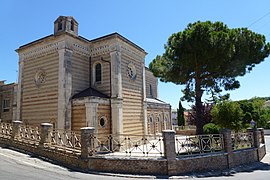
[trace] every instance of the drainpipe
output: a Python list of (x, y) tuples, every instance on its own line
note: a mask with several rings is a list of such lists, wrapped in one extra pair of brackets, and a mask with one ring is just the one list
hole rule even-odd
[(92, 85), (91, 82), (92, 84), (92, 79), (91, 81), (92, 75), (92, 68), (91, 61), (92, 63), (91, 59), (91, 55), (89, 58), (89, 87), (93, 86)]
[[(102, 61), (109, 64), (110, 78), (109, 77), (110, 87), (110, 106), (111, 108), (111, 103), (112, 91), (111, 76), (111, 61), (105, 61), (103, 58), (103, 57), (100, 58), (101, 60)], [(110, 110), (110, 121), (111, 119), (110, 124), (110, 135), (112, 132), (112, 110)]]

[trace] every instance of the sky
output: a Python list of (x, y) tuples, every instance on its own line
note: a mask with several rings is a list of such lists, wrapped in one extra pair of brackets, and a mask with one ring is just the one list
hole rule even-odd
[[(176, 32), (183, 31), (188, 24), (198, 21), (221, 21), (229, 26), (229, 28), (246, 27), (255, 32), (266, 36), (267, 41), (270, 41), (270, 0), (203, 0), (205, 1), (193, 0), (184, 1), (178, 0), (75, 0), (48, 0), (44, 1), (30, 0), (5, 0), (1, 1), (0, 12), (1, 21), (0, 25), (1, 29), (0, 34), (0, 80), (6, 80), (6, 83), (17, 82), (18, 61), (18, 57), (15, 51), (18, 47), (53, 33), (53, 23), (59, 15), (73, 16), (79, 24), (79, 35), (91, 40), (112, 33), (117, 32), (141, 47), (148, 53), (145, 59), (146, 67), (158, 55), (164, 54), (164, 45), (167, 41), (169, 36)], [(248, 99), (254, 97), (270, 97), (270, 82), (266, 79), (270, 78), (270, 58), (266, 58), (263, 62), (255, 67), (251, 72), (243, 77), (237, 78), (242, 86), (238, 89), (233, 91), (229, 91), (232, 100)], [(159, 99), (170, 103), (173, 109), (177, 108), (180, 97), (183, 95), (181, 91), (185, 87), (169, 83), (165, 83), (159, 82)], [(185, 108), (189, 108), (193, 103), (181, 102)]]

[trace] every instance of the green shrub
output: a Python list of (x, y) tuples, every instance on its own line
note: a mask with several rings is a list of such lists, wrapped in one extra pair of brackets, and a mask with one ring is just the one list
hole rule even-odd
[(203, 127), (203, 130), (205, 134), (218, 134), (220, 129), (221, 128), (217, 125), (213, 123), (208, 123), (207, 125), (206, 123)]

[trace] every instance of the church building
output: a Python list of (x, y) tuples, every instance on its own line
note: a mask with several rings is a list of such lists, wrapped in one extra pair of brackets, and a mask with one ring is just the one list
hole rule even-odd
[(22, 121), (26, 124), (37, 125), (45, 122), (52, 123), (56, 129), (66, 129), (75, 131), (79, 131), (81, 127), (95, 127), (95, 131), (99, 133), (110, 134), (108, 133), (119, 134), (125, 133), (132, 134), (152, 134), (159, 133), (165, 129), (171, 129), (171, 105), (158, 99), (158, 81), (149, 69), (145, 67), (145, 57), (147, 54), (144, 49), (117, 33), (110, 34), (105, 36), (90, 40), (78, 35), (78, 23), (72, 16), (59, 16), (54, 23), (54, 34), (42, 38), (19, 47), (16, 51), (19, 56), (19, 74), (17, 90), (17, 102), (16, 119)]

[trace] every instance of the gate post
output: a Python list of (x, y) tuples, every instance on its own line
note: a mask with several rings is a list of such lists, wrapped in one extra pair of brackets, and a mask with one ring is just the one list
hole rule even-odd
[(20, 129), (19, 130), (21, 123), (22, 125), (22, 121), (13, 121), (12, 125), (13, 123), (11, 138), (13, 140), (18, 136), (20, 132), (19, 133)]
[(85, 127), (80, 129), (81, 133), (81, 158), (88, 158), (89, 155), (93, 155), (95, 150), (94, 143), (94, 137), (93, 139), (95, 128), (93, 127)]
[(227, 161), (228, 167), (230, 170), (231, 166), (232, 168), (234, 163), (233, 160), (233, 153), (232, 144), (233, 146), (232, 141), (231, 130), (229, 129), (222, 129), (220, 133), (223, 134), (224, 145), (224, 149), (227, 154)]
[(167, 160), (167, 172), (169, 176), (178, 174), (177, 173), (176, 168), (176, 156), (175, 139), (175, 131), (171, 130), (165, 130), (161, 131), (163, 132), (164, 152), (164, 155)]
[(50, 138), (49, 134), (51, 129), (53, 126), (52, 124), (48, 123), (42, 123), (40, 127), (41, 127), (40, 134), (40, 139), (39, 146), (43, 148), (45, 143), (50, 143)]

